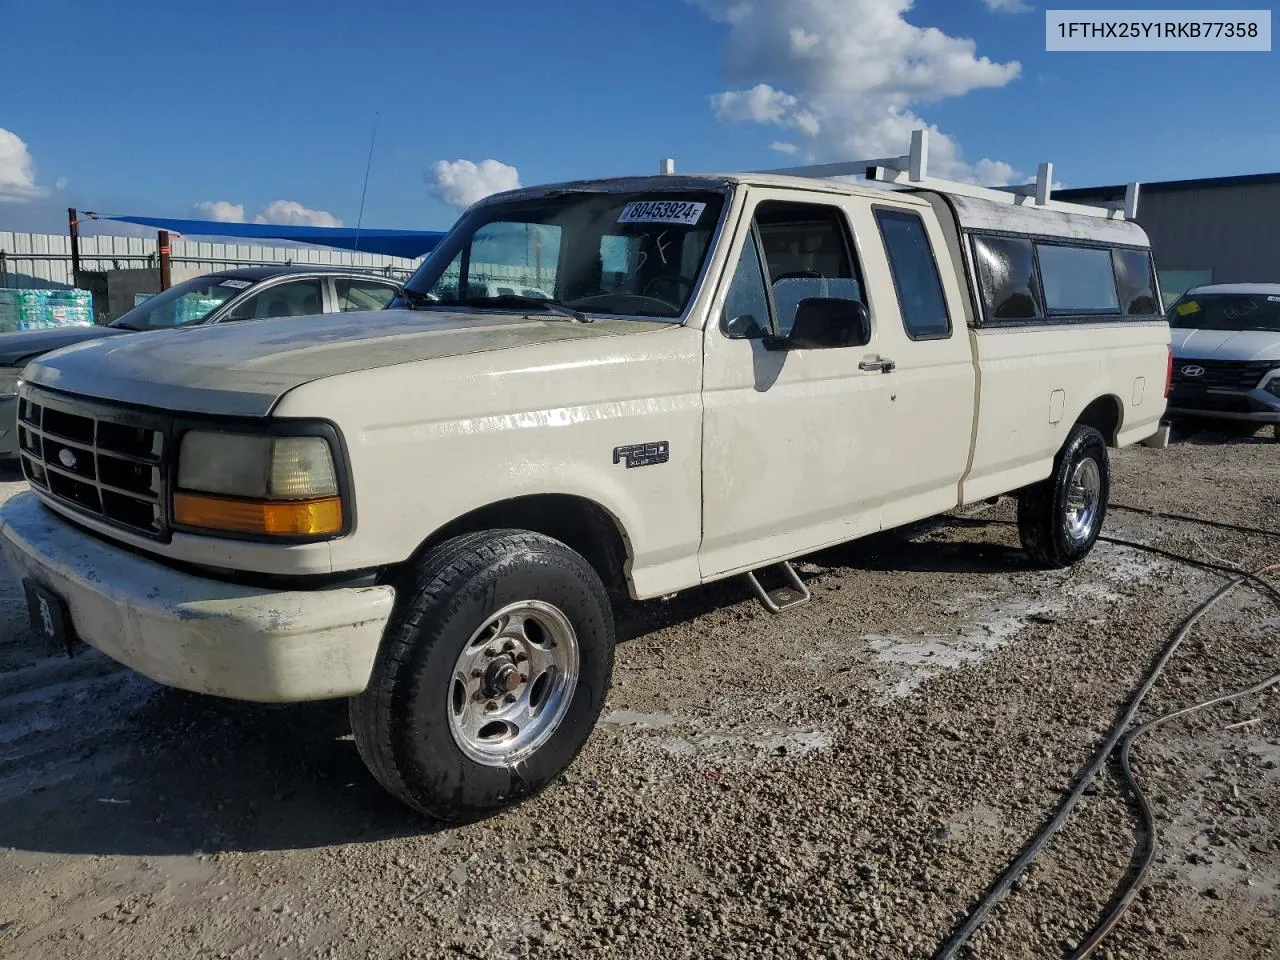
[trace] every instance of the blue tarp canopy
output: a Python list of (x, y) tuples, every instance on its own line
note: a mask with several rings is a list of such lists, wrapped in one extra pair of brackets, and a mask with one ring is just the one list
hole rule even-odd
[(96, 219), (120, 221), (188, 235), (227, 237), (260, 240), (273, 239), (320, 245), (355, 251), (415, 259), (431, 251), (446, 234), (442, 232), (362, 228), (298, 226), (130, 216), (96, 215)]

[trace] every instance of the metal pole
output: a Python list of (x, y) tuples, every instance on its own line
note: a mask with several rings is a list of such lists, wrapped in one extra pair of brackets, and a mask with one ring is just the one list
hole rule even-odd
[(1123, 209), (1125, 218), (1129, 220), (1135, 220), (1137, 216), (1140, 193), (1140, 184), (1137, 182), (1132, 182), (1127, 185), (1126, 190)]
[(158, 242), (160, 273), (160, 282), (161, 290), (167, 290), (171, 285), (170, 242), (169, 232), (161, 229), (158, 233)]
[(80, 286), (79, 278), (80, 268), (79, 228), (76, 208), (68, 208), (70, 245), (72, 262), (72, 284), (75, 288)]

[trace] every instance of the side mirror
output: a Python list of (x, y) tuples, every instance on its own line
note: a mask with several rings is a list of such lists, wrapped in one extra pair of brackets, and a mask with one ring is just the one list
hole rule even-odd
[(743, 314), (724, 321), (722, 328), (726, 336), (731, 339), (758, 339), (764, 337), (767, 332), (752, 314)]
[(835, 348), (867, 345), (870, 341), (871, 333), (869, 311), (861, 301), (839, 298), (806, 298), (799, 303), (790, 332), (786, 337), (765, 337), (765, 347), (774, 350), (784, 349)]

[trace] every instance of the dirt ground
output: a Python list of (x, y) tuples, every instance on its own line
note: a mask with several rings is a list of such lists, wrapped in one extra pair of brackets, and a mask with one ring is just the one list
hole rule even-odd
[[(72, 660), (49, 655), (29, 632), (19, 583), (0, 576), (0, 956), (40, 958), (582, 956), (657, 958), (755, 956), (930, 957), (1056, 805), (1103, 738), (1172, 628), (1225, 577), (1105, 542), (1077, 569), (1049, 573), (1027, 569), (1005, 501), (970, 522), (927, 525), (814, 556), (801, 565), (815, 601), (781, 617), (769, 617), (738, 581), (623, 610), (615, 683), (602, 724), (565, 777), (533, 802), (484, 823), (455, 829), (424, 821), (384, 795), (358, 761), (341, 702), (275, 708), (204, 698), (162, 688), (85, 649)], [(1280, 957), (1280, 691), (1175, 721), (1138, 743), (1133, 756), (1160, 824), (1160, 854), (1148, 884), (1098, 957)], [(1110, 771), (978, 935), (966, 957), (1055, 957), (1074, 946), (1101, 915), (1129, 868), (1139, 822)], [(1199, 435), (1164, 450), (1130, 448), (1114, 455), (1114, 503), (1280, 530), (1280, 442)], [(1254, 592), (1239, 589), (1211, 613), (1174, 659), (1140, 716), (1151, 717), (1280, 671), (1280, 615)], [(1280, 539), (1113, 509), (1105, 533), (1253, 568), (1280, 557)], [(10, 474), (3, 496), (22, 489)]]

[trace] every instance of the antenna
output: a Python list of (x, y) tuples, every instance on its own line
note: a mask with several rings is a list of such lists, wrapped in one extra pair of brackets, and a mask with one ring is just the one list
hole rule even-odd
[(353, 251), (358, 252), (358, 246), (369, 177), (379, 117), (379, 113), (375, 112), (374, 120), (363, 185), (354, 242)]

